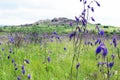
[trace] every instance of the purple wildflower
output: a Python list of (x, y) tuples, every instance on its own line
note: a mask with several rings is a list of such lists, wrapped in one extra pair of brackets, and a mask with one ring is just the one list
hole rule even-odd
[(2, 51), (4, 51), (4, 48), (2, 48)]
[(77, 32), (72, 32), (73, 33), (70, 33), (69, 37), (71, 41), (72, 37), (75, 37), (76, 33)]
[(25, 70), (23, 68), (22, 72), (23, 76), (25, 74)]
[(65, 46), (64, 49), (65, 50), (66, 50)]
[(48, 57), (47, 60), (49, 63), (51, 61), (50, 57)]
[(75, 15), (75, 18), (78, 25), (79, 19), (79, 17), (78, 19)]
[(112, 68), (114, 64), (114, 62), (110, 62), (109, 65), (110, 68)]
[(98, 46), (96, 49), (96, 55), (100, 53), (102, 49), (101, 46)]
[(103, 65), (103, 62), (98, 62), (97, 66), (100, 67), (98, 66)]
[(89, 8), (90, 8), (90, 5), (86, 6)]
[(50, 58), (49, 56), (47, 59), (47, 60), (49, 63), (51, 59)]
[(87, 20), (83, 18), (82, 21), (82, 25), (85, 26), (86, 26), (87, 22)]
[(80, 67), (80, 63), (79, 62), (76, 66), (76, 70), (77, 69)]
[(84, 3), (85, 4), (88, 2), (85, 0)]
[(26, 59), (25, 61), (24, 59), (25, 63), (29, 64), (30, 63), (29, 60)]
[(53, 34), (57, 35), (57, 32), (53, 32)]
[(99, 6), (100, 8), (100, 4), (96, 1), (95, 1), (98, 7)]
[(117, 42), (116, 38), (113, 38), (113, 43), (115, 48), (117, 46)]
[(12, 63), (14, 63), (14, 59), (12, 59)]
[(98, 38), (95, 42), (95, 46), (99, 41), (99, 39)]
[(81, 2), (82, 0), (79, 1)]
[(104, 58), (106, 56), (108, 52), (107, 48), (103, 48), (102, 51), (103, 49), (103, 54), (102, 54)]
[(94, 12), (94, 8), (92, 7), (91, 6), (91, 11)]
[(17, 80), (21, 80), (21, 77), (19, 76), (18, 75)]
[(99, 44), (103, 43), (101, 42), (103, 41), (99, 40)]
[(24, 70), (24, 65), (22, 65), (21, 69)]
[(95, 22), (95, 20), (92, 16), (91, 19), (91, 20)]
[(56, 36), (56, 37), (59, 41), (60, 37), (60, 36)]
[(73, 22), (70, 22), (69, 25), (72, 26), (73, 26)]
[(28, 78), (29, 79), (31, 79), (31, 75), (29, 73)]
[(11, 35), (11, 37), (9, 37), (9, 41), (12, 43), (14, 43), (14, 39)]
[(104, 31), (102, 30), (98, 32), (100, 33), (99, 34), (102, 36), (104, 35)]

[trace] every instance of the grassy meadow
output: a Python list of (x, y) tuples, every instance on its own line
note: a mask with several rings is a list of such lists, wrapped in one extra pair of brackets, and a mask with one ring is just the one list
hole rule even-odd
[[(81, 44), (76, 46), (75, 43), (75, 38), (70, 39), (70, 33), (75, 30), (75, 27), (71, 27), (68, 25), (61, 26), (57, 26), (51, 25), (53, 26), (43, 25), (38, 25), (34, 26), (21, 26), (13, 27), (15, 26), (9, 27), (10, 26), (1, 27), (0, 30), (1, 30), (0, 35), (0, 80), (120, 80), (120, 59), (119, 55), (120, 51), (120, 35), (119, 28), (113, 27), (104, 28), (102, 25), (99, 29), (104, 30), (105, 34), (104, 36), (100, 36), (98, 35), (98, 31), (96, 30), (94, 25), (88, 25), (88, 33), (85, 33), (82, 37), (82, 39), (79, 38), (80, 43)], [(103, 41), (108, 51), (107, 55), (105, 57), (107, 58), (102, 58), (102, 51), (96, 55), (96, 49)], [(112, 41), (114, 36), (117, 40), (117, 47), (114, 47), (114, 45)], [(101, 42), (95, 43), (98, 39), (101, 39)], [(110, 62), (114, 62), (114, 63), (111, 68)], [(105, 64), (99, 64), (98, 66), (98, 62), (102, 62)], [(73, 58), (74, 54), (77, 58), (73, 59), (74, 57)], [(72, 67), (72, 74), (71, 71), (71, 65)], [(114, 55), (114, 60), (112, 56), (112, 55)], [(79, 55), (77, 56), (78, 51)]]

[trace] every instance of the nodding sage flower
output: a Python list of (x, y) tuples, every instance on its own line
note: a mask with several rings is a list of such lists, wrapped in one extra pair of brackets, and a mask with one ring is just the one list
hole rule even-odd
[(91, 19), (91, 20), (95, 22), (95, 20), (92, 16)]
[(17, 80), (21, 80), (21, 77), (19, 76), (18, 75)]
[(65, 46), (64, 49), (65, 50), (66, 50)]
[(79, 62), (76, 66), (76, 70), (77, 69), (80, 67), (80, 63)]
[(23, 70), (24, 69), (24, 65), (22, 65), (21, 69)]
[(14, 63), (14, 59), (12, 59), (12, 63)]
[(98, 38), (95, 42), (95, 46), (99, 41), (99, 39)]
[(108, 51), (104, 44), (104, 43), (100, 44), (96, 49), (96, 55), (100, 53), (102, 51), (103, 52), (102, 55), (104, 57), (107, 55)]
[(98, 38), (95, 42), (95, 46), (98, 42), (100, 45), (101, 41), (100, 38), (99, 40)]
[(29, 60), (25, 59), (24, 62), (28, 64), (30, 63)]
[(86, 8), (82, 13), (81, 15), (85, 16)]
[(56, 37), (59, 41), (60, 37), (60, 36), (56, 36)]
[(100, 53), (102, 49), (101, 46), (98, 46), (96, 49), (96, 55)]
[(104, 58), (106, 56), (108, 52), (107, 48), (103, 48), (102, 51), (103, 49), (103, 53), (102, 54)]
[(14, 43), (14, 39), (11, 35), (11, 37), (9, 37), (9, 41), (12, 43)]
[(84, 3), (85, 4), (88, 2), (85, 0)]
[(100, 7), (100, 4), (96, 1), (95, 1), (98, 7)]
[(25, 74), (25, 70), (23, 68), (22, 72), (23, 76)]
[(107, 55), (108, 51), (104, 43), (103, 43), (101, 44), (100, 45), (103, 52), (102, 55), (104, 57)]
[(47, 60), (49, 63), (51, 61), (50, 57), (48, 57)]
[(79, 18), (75, 16), (75, 18), (78, 25), (79, 22)]
[(115, 57), (115, 54), (112, 54), (111, 57), (113, 61)]
[(110, 69), (113, 67), (114, 63), (115, 62), (110, 62), (109, 65)]
[(2, 51), (4, 51), (4, 48), (2, 48)]
[(69, 22), (69, 25), (72, 26), (73, 26), (73, 22)]
[(79, 1), (82, 2), (82, 0)]
[(86, 6), (89, 8), (90, 8), (90, 5)]
[(53, 34), (57, 35), (57, 32), (54, 31)]
[(94, 12), (94, 8), (92, 7), (91, 6), (91, 11)]
[(71, 35), (69, 35), (70, 41), (74, 36), (75, 38), (76, 32), (75, 31), (69, 34)]
[(98, 62), (97, 66), (100, 67), (98, 66), (103, 65), (103, 62)]
[(100, 32), (99, 30), (99, 35), (103, 36), (104, 35), (104, 31), (102, 29)]
[(82, 21), (82, 25), (85, 26), (86, 26), (87, 22), (87, 20), (86, 19), (82, 17), (83, 18)]
[(112, 40), (115, 48), (117, 46), (117, 42), (116, 38), (112, 38), (114, 39)]
[(31, 75), (29, 73), (28, 75), (28, 79), (31, 79)]

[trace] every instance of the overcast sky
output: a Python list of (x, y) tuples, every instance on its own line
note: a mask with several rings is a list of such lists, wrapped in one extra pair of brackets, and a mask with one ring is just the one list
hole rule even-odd
[[(79, 16), (79, 13), (80, 15), (82, 9), (82, 5), (79, 0), (0, 0), (0, 25), (16, 25), (28, 23), (32, 23), (37, 21), (41, 19), (51, 19), (55, 17), (65, 17), (69, 18), (74, 19), (75, 16)], [(120, 9), (119, 11), (120, 5), (120, 0), (97, 0), (101, 5), (101, 7), (97, 7), (95, 4), (93, 5), (95, 8), (95, 12), (90, 15), (95, 18), (96, 22), (94, 23), (100, 23), (104, 25), (109, 25), (120, 26)], [(91, 0), (87, 0), (89, 1)]]

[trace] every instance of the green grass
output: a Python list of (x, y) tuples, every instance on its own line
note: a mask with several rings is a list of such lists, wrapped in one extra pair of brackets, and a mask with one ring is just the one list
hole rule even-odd
[[(62, 42), (57, 41), (59, 40), (53, 39), (53, 42), (49, 42), (48, 40), (46, 45), (45, 46), (43, 42), (42, 45), (39, 43), (36, 44), (32, 43), (28, 44), (24, 43), (19, 47), (17, 47), (13, 45), (4, 44), (0, 45), (0, 80), (17, 80), (17, 76), (21, 76), (22, 80), (28, 80), (27, 77), (28, 74), (32, 75), (31, 76), (31, 80), (70, 80), (70, 69), (71, 69), (73, 54), (74, 56), (73, 42), (71, 41), (66, 37), (64, 38), (62, 38)], [(98, 60), (96, 60), (95, 50), (98, 45), (94, 46), (89, 46), (91, 45), (87, 46), (84, 46), (83, 49), (80, 50), (80, 54), (79, 58), (80, 66), (78, 70), (79, 74), (78, 75), (78, 80), (104, 80), (103, 77), (104, 77), (100, 72), (98, 67), (97, 66)], [(36, 32), (40, 34), (43, 33), (51, 33), (55, 31), (59, 34), (66, 34), (70, 32), (71, 32), (72, 28), (70, 27), (61, 26), (55, 27), (57, 26), (52, 26), (48, 27), (47, 25), (41, 25), (37, 26), (33, 26), (25, 27), (24, 28), (19, 26), (17, 27), (11, 27), (1, 28), (6, 32), (1, 32), (0, 35), (2, 36), (7, 34), (8, 33), (20, 32), (25, 33), (31, 33)], [(120, 68), (120, 65), (118, 57), (116, 48), (115, 48), (110, 45), (111, 39), (107, 40), (105, 38), (105, 42), (107, 49), (108, 47), (108, 57), (110, 62), (111, 60), (111, 54), (115, 53), (115, 63), (112, 69), (113, 72), (118, 72), (112, 78), (111, 76), (111, 80), (116, 80), (117, 76), (119, 76)], [(101, 28), (109, 33), (114, 32), (115, 29), (117, 31), (118, 28), (108, 27), (110, 28), (105, 28), (101, 27)], [(75, 62), (73, 66), (73, 80), (76, 80), (76, 66), (77, 62)], [(23, 65), (25, 66), (25, 70), (26, 72), (24, 76), (22, 73), (22, 71), (21, 66)], [(94, 30), (95, 28), (94, 26), (89, 24), (88, 26), (88, 30)], [(86, 41), (91, 40), (93, 43), (92, 37), (91, 35), (90, 39), (88, 37), (84, 37)], [(30, 61), (30, 64), (26, 64), (24, 60), (27, 59)], [(15, 68), (14, 64), (13, 62), (12, 64), (12, 59), (14, 59), (17, 65)], [(51, 57), (51, 61), (49, 62), (47, 61), (47, 57)], [(10, 48), (12, 48), (13, 53), (9, 53)], [(64, 47), (68, 49), (64, 51)], [(17, 66), (18, 70), (14, 70)], [(84, 42), (82, 42), (82, 47), (84, 44)], [(10, 59), (8, 59), (8, 57), (10, 54)], [(3, 48), (6, 50), (2, 51), (2, 49)], [(118, 45), (118, 49), (120, 46), (120, 45)], [(120, 78), (120, 77), (117, 79), (119, 80)]]
[[(41, 47), (40, 44), (31, 44), (22, 46), (18, 48), (13, 46), (12, 46), (14, 53), (10, 54), (9, 51), (10, 46), (4, 45), (4, 44), (0, 46), (0, 48), (4, 47), (5, 49), (5, 50), (0, 52), (0, 80), (16, 80), (18, 75), (22, 77), (22, 80), (28, 80), (27, 77), (28, 74), (31, 74), (32, 78), (31, 80), (69, 80), (70, 69), (71, 67), (71, 63), (73, 55), (73, 43), (66, 38), (61, 42), (56, 42), (54, 39), (54, 42), (48, 42), (46, 46), (47, 46), (46, 48), (42, 45)], [(78, 80), (94, 80), (88, 75), (92, 75), (96, 73), (99, 73), (99, 75), (97, 79), (95, 80), (100, 80), (102, 79), (100, 75), (98, 67), (96, 66), (98, 61), (96, 61), (95, 51), (97, 46), (85, 46), (83, 51), (81, 53), (79, 58), (80, 66), (79, 71)], [(120, 67), (119, 60), (117, 57), (116, 51), (114, 50), (115, 55), (116, 53), (115, 65), (113, 68), (113, 70), (118, 71), (120, 71), (119, 65)], [(109, 58), (112, 53), (112, 48), (109, 44), (110, 40), (109, 41), (105, 41), (109, 50), (109, 52), (108, 57), (109, 55)], [(78, 63), (75, 63), (73, 67), (73, 80), (77, 79), (76, 78), (76, 64)], [(25, 67), (26, 72), (25, 75), (22, 75), (21, 72), (21, 66), (24, 65)], [(12, 59), (14, 59), (17, 66), (18, 70), (15, 71), (12, 61)], [(30, 61), (30, 64), (26, 64), (25, 65), (24, 60), (27, 59)], [(46, 59), (49, 55), (51, 59), (50, 64)], [(7, 59), (8, 54), (9, 55), (11, 56), (10, 59)], [(68, 48), (66, 49), (68, 50), (64, 50), (64, 47)], [(114, 77), (110, 80), (114, 80), (115, 77)], [(90, 79), (85, 79), (88, 77)]]

